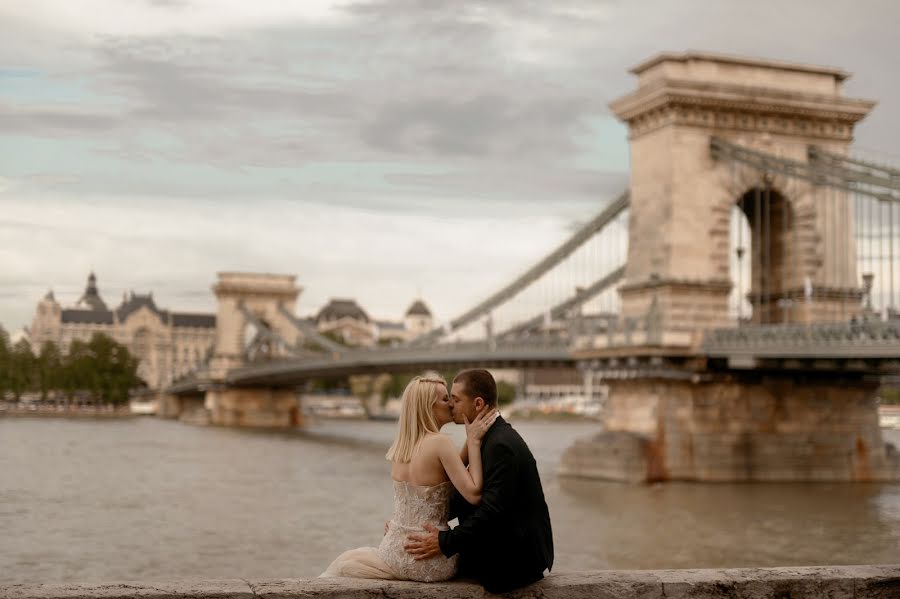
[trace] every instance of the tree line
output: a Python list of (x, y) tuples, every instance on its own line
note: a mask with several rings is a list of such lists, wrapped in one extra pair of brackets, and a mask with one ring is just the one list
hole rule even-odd
[(28, 340), (23, 339), (14, 344), (0, 330), (0, 399), (12, 399), (19, 402), (25, 393), (39, 394), (41, 401), (71, 402), (101, 404), (122, 404), (128, 401), (130, 390), (146, 385), (137, 374), (139, 360), (130, 353), (128, 348), (105, 335), (97, 333), (88, 341), (74, 340), (64, 352), (54, 342), (45, 342), (35, 355)]

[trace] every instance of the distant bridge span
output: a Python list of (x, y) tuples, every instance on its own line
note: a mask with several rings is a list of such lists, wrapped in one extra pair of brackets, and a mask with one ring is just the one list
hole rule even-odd
[(559, 366), (575, 367), (575, 360), (571, 351), (565, 344), (491, 346), (482, 341), (477, 342), (453, 344), (429, 348), (404, 348), (349, 352), (336, 359), (323, 358), (303, 361), (291, 360), (268, 362), (234, 369), (228, 372), (225, 383), (236, 386), (265, 386), (276, 387), (295, 386), (314, 378), (342, 377), (355, 374), (398, 373), (418, 372), (429, 369), (440, 370), (472, 367), (507, 368)]

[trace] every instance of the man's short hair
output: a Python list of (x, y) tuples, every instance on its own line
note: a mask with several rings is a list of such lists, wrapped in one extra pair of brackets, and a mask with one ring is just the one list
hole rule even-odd
[(497, 387), (494, 379), (490, 372), (484, 369), (468, 369), (460, 372), (453, 378), (453, 383), (461, 383), (467, 396), (472, 399), (480, 397), (485, 401), (486, 405), (492, 407), (496, 405), (497, 401)]

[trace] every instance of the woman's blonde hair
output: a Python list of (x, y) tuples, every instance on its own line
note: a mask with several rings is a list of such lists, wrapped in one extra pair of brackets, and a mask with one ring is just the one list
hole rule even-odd
[(415, 447), (422, 438), (429, 432), (438, 432), (439, 428), (433, 414), (432, 406), (438, 399), (440, 390), (446, 391), (447, 384), (444, 378), (435, 373), (427, 373), (421, 376), (414, 377), (409, 383), (403, 393), (401, 401), (401, 411), (399, 421), (399, 429), (396, 437), (386, 456), (388, 460), (401, 463), (407, 463), (411, 461)]

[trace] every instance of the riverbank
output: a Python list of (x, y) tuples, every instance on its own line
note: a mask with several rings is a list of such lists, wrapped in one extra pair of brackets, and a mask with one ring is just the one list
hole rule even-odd
[(97, 406), (45, 406), (33, 405), (0, 406), (0, 417), (4, 417), (67, 418), (110, 419), (134, 418), (140, 415), (131, 411), (128, 406), (121, 407)]
[[(689, 599), (696, 598), (739, 599), (779, 597), (785, 599), (823, 597), (838, 599), (895, 599), (900, 596), (900, 565), (852, 566), (707, 570), (667, 570), (597, 571), (553, 574), (533, 585), (501, 596), (522, 598), (569, 599), (587, 597), (602, 599)], [(332, 578), (328, 579), (247, 580), (241, 579), (183, 582), (8, 585), (0, 587), (0, 599), (294, 599), (302, 597), (369, 599), (373, 597), (434, 599), (448, 597), (459, 599), (495, 596), (485, 592), (481, 586), (470, 582), (423, 583)]]

